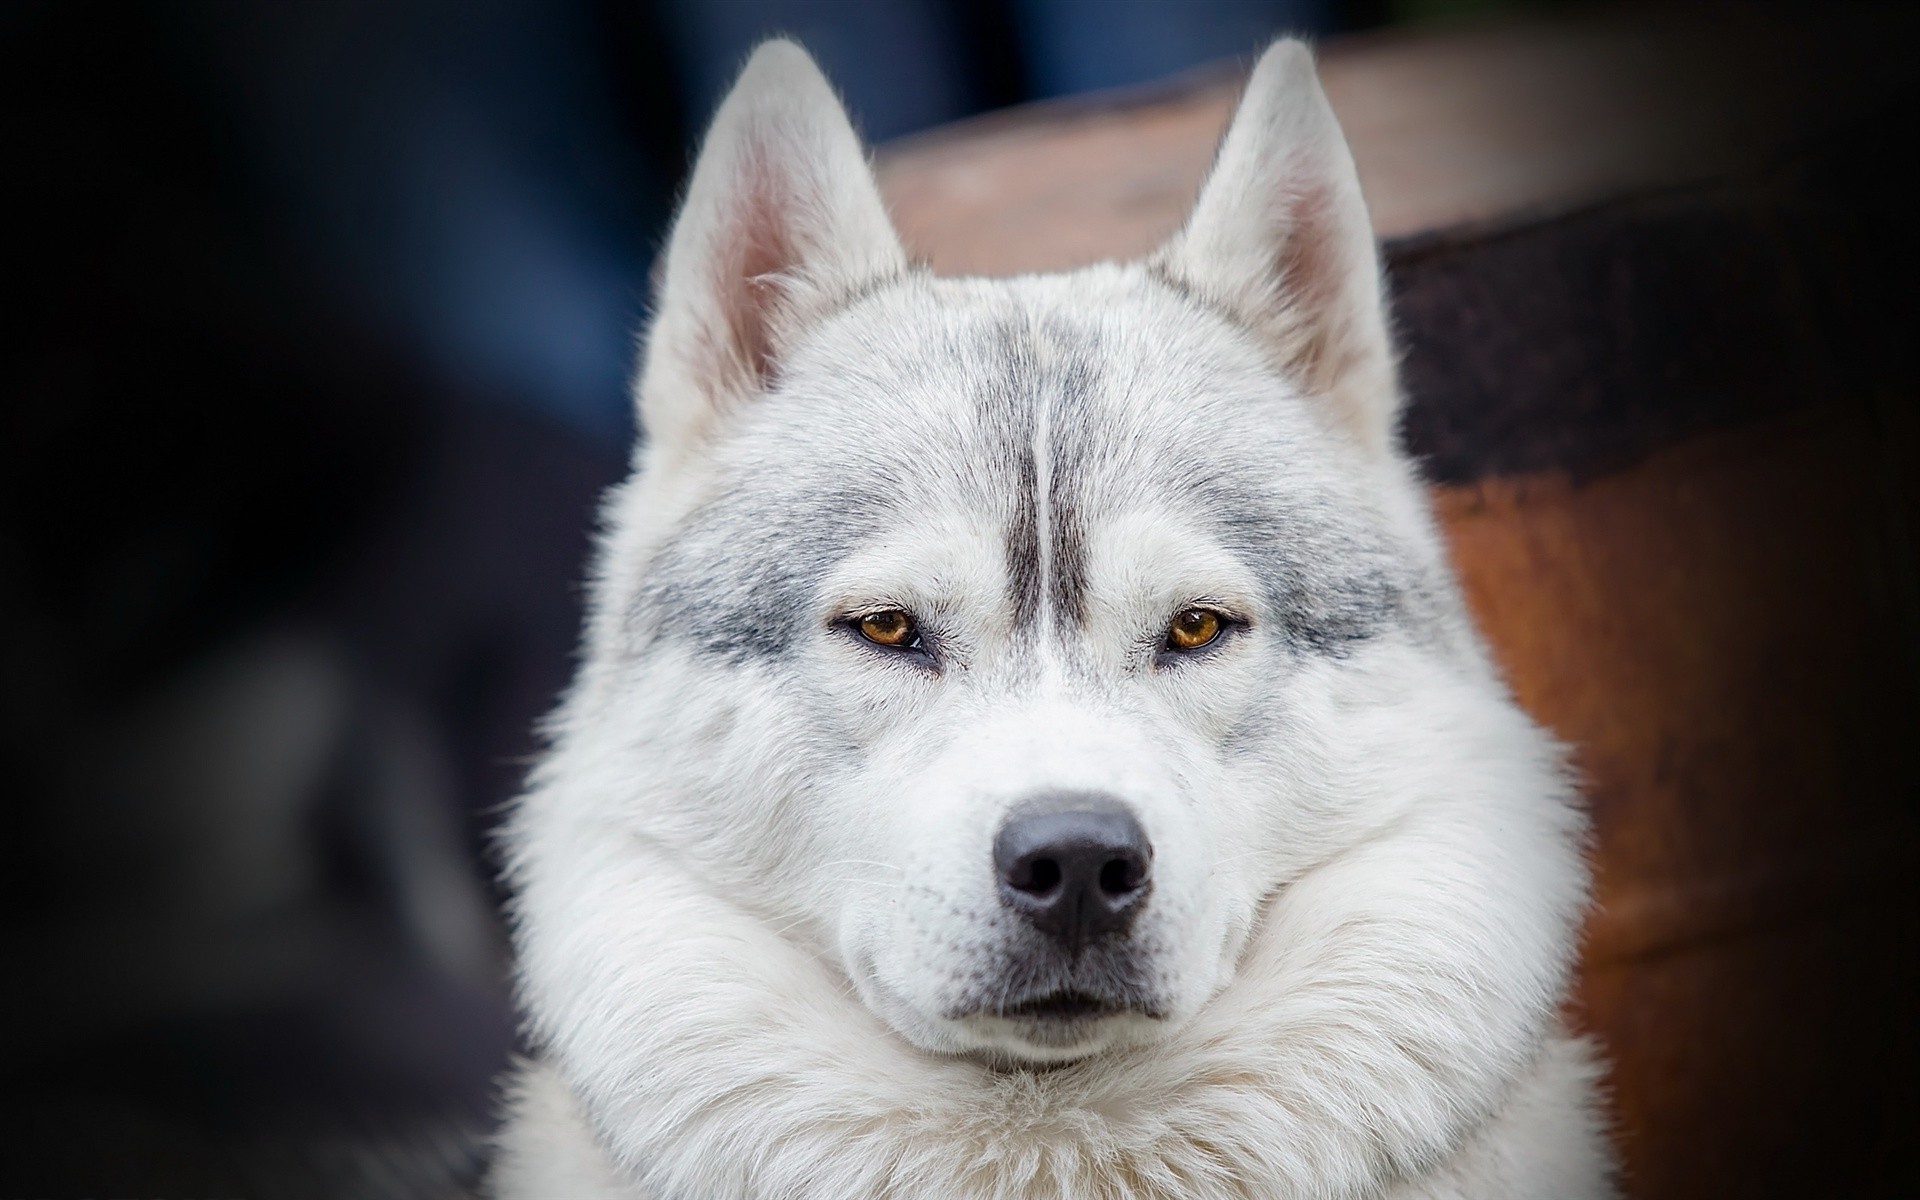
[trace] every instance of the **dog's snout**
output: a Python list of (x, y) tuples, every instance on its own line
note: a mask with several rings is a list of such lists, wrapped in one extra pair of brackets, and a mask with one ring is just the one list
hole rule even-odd
[(1150, 889), (1152, 850), (1144, 831), (1125, 805), (1110, 797), (1094, 794), (1065, 794), (1046, 797), (1022, 806), (1009, 817), (995, 840), (994, 857), (1002, 899), (1037, 929), (1073, 947), (1106, 935), (1123, 932), (1131, 923)]

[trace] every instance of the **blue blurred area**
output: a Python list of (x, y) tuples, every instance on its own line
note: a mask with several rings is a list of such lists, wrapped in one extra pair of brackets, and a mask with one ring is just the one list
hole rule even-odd
[(1243, 56), (1281, 34), (1313, 35), (1326, 32), (1333, 20), (1332, 0), (1206, 0), (1186, 5), (1171, 0), (1013, 0), (1012, 7), (1035, 95), (1056, 96), (1134, 85), (1190, 70), (1198, 64)]
[(751, 48), (769, 35), (791, 36), (807, 46), (839, 88), (867, 137), (879, 141), (968, 115), (988, 103), (978, 90), (968, 52), (968, 30), (960, 6), (933, 0), (747, 0), (706, 4), (698, 0), (662, 0), (658, 8), (663, 32), (682, 67), (682, 98), (688, 112), (697, 116), (713, 112)]
[[(625, 392), (648, 266), (683, 161), (669, 149), (689, 146), (754, 44), (775, 33), (797, 37), (820, 59), (871, 140), (893, 138), (1008, 102), (1138, 84), (1252, 50), (1281, 32), (1316, 33), (1329, 26), (1328, 0), (1013, 0), (999, 8), (953, 0), (660, 0), (611, 30), (596, 5), (525, 0), (338, 0), (328, 4), (180, 7), (176, 26), (239, 127), (246, 159), (280, 228), (328, 300), (460, 391), (537, 409), (600, 442), (622, 443), (632, 434)], [(621, 75), (664, 73), (674, 104), (648, 113), (622, 112)], [(634, 121), (652, 123), (651, 137), (630, 137)]]
[(333, 3), (254, 6), (185, 5), (170, 16), (218, 106), (235, 120), (243, 162), (292, 261), (330, 304), (461, 393), (534, 408), (598, 440), (618, 441), (630, 433), (624, 400), (652, 227), (662, 220), (673, 174), (628, 139), (609, 72), (614, 66), (589, 5), (502, 0), (449, 3), (442, 0), (339, 0)]

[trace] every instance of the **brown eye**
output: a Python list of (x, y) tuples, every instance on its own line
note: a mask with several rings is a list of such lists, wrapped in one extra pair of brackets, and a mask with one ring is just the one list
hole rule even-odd
[(1220, 634), (1223, 622), (1219, 613), (1203, 608), (1192, 608), (1177, 614), (1168, 631), (1166, 645), (1168, 649), (1182, 652), (1197, 650), (1213, 642)]
[(912, 646), (917, 639), (917, 631), (912, 617), (902, 610), (884, 610), (861, 617), (856, 624), (862, 636), (877, 645), (894, 648), (907, 648)]

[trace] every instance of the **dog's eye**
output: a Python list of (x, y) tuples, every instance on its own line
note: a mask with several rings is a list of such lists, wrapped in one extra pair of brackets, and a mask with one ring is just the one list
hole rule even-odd
[(883, 610), (862, 616), (856, 623), (859, 633), (872, 643), (885, 647), (907, 649), (913, 648), (919, 640), (917, 628), (911, 616), (902, 610)]
[(1175, 617), (1168, 630), (1165, 645), (1168, 650), (1183, 652), (1198, 650), (1215, 641), (1221, 633), (1224, 623), (1220, 614), (1212, 610), (1198, 607), (1184, 610)]

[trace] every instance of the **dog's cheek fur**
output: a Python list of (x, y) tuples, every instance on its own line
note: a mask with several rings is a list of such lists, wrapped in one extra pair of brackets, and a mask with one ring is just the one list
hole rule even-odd
[(1233, 1180), (1265, 1179), (1307, 1195), (1362, 1194), (1371, 1180), (1416, 1173), (1442, 1157), (1480, 1113), (1498, 1110), (1509, 1080), (1525, 1075), (1559, 991), (1581, 893), (1569, 809), (1540, 806), (1530, 798), (1560, 787), (1552, 746), (1477, 686), (1434, 671), (1417, 703), (1340, 717), (1339, 733), (1354, 745), (1327, 768), (1336, 787), (1409, 797), (1397, 836), (1352, 851), (1290, 885), (1273, 903), (1241, 962), (1239, 979), (1163, 1048), (1038, 1074), (995, 1075), (968, 1063), (927, 1058), (895, 1039), (796, 944), (742, 915), (670, 860), (598, 836), (591, 822), (549, 822), (542, 861), (523, 881), (528, 1003), (555, 1064), (642, 1195), (941, 1196), (1246, 1195)]

